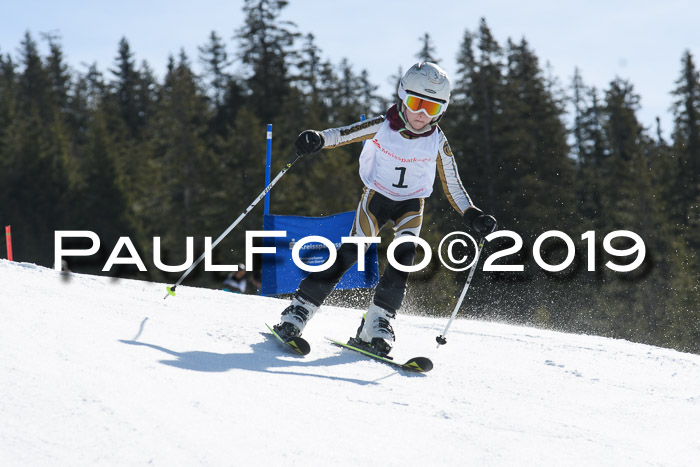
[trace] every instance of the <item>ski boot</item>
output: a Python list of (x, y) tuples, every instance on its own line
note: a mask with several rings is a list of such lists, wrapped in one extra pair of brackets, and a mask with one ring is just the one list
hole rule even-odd
[(274, 331), (279, 335), (282, 340), (286, 340), (292, 337), (300, 336), (306, 324), (313, 316), (318, 309), (318, 306), (296, 295), (295, 295), (291, 303), (282, 313), (280, 323), (273, 326)]
[(389, 320), (394, 319), (396, 312), (384, 309), (372, 303), (363, 317), (355, 338), (351, 338), (347, 344), (355, 346), (379, 356), (387, 358), (395, 340), (395, 335)]

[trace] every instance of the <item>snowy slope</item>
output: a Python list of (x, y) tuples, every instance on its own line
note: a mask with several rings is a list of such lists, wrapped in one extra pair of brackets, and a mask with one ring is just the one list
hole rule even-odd
[(165, 285), (81, 275), (66, 278), (54, 271), (37, 266), (0, 260), (0, 466), (193, 465), (215, 466), (286, 465), (700, 465), (700, 356), (621, 341), (485, 322), (457, 319), (450, 332), (447, 346), (435, 350), (435, 339), (447, 320), (402, 315), (394, 325), (398, 338), (394, 352), (397, 357), (430, 356), (437, 367), (428, 375), (409, 375), (327, 344), (323, 336), (345, 339), (355, 332), (362, 311), (327, 306), (314, 319), (305, 333), (313, 352), (305, 358), (288, 355), (262, 333), (265, 322), (275, 323), (286, 301), (179, 286), (177, 297), (164, 299)]

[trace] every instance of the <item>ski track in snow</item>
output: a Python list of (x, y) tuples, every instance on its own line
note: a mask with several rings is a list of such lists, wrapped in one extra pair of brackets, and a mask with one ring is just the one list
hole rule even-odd
[(324, 306), (304, 332), (313, 349), (307, 357), (292, 356), (265, 335), (265, 322), (275, 324), (287, 301), (183, 286), (164, 301), (165, 285), (76, 274), (65, 276), (37, 265), (0, 261), (0, 466), (193, 465), (214, 466), (283, 465), (582, 465), (700, 465), (700, 356), (618, 340), (463, 319), (454, 321), (446, 345), (436, 350), (435, 336), (441, 333), (447, 319), (400, 315), (394, 325), (398, 338), (393, 353), (397, 361), (421, 355), (433, 359), (436, 368), (427, 375), (405, 373), (329, 344), (324, 336), (343, 340), (354, 334), (363, 311)]

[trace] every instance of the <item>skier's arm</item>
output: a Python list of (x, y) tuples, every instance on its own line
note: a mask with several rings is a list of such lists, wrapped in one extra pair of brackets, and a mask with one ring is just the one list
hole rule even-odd
[(448, 200), (454, 209), (462, 215), (470, 208), (475, 206), (469, 196), (460, 179), (456, 163), (447, 139), (441, 131), (441, 138), (440, 147), (438, 154), (437, 167), (442, 186)]
[(437, 165), (439, 173), (446, 196), (453, 207), (462, 215), (464, 225), (471, 229), (481, 236), (485, 236), (496, 230), (497, 226), (497, 220), (491, 215), (484, 214), (482, 210), (475, 206), (464, 188), (461, 182), (455, 160), (448, 142), (442, 131), (441, 133), (442, 139), (441, 139)]
[(343, 127), (328, 129), (321, 132), (321, 135), (324, 141), (323, 148), (336, 148), (344, 145), (369, 139), (375, 135), (384, 121), (385, 116), (380, 116), (372, 119), (358, 122)]
[(373, 137), (378, 131), (385, 118), (383, 115), (369, 120), (357, 122), (343, 127), (328, 129), (320, 132), (315, 130), (306, 130), (299, 134), (295, 142), (295, 148), (298, 155), (314, 154), (324, 148), (334, 148), (355, 142), (362, 141)]

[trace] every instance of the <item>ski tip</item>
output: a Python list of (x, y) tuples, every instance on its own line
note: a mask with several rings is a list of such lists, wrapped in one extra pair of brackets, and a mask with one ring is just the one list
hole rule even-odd
[(300, 337), (293, 337), (284, 342), (291, 347), (303, 356), (310, 354), (310, 346), (307, 341)]
[(417, 357), (411, 359), (401, 366), (408, 370), (424, 373), (433, 370), (433, 364), (431, 360), (425, 357)]
[(288, 338), (290, 339), (284, 340), (282, 339), (269, 324), (265, 323), (265, 324), (275, 338), (281, 343), (287, 346), (299, 354), (303, 356), (310, 354), (310, 344), (306, 340), (299, 336)]
[(367, 356), (371, 358), (391, 365), (397, 368), (413, 373), (425, 373), (433, 369), (433, 363), (428, 357), (415, 357), (410, 359), (405, 363), (401, 363), (394, 360), (388, 356), (384, 357), (374, 354), (363, 349), (352, 345), (344, 343), (328, 337), (325, 338), (334, 345), (354, 351)]

